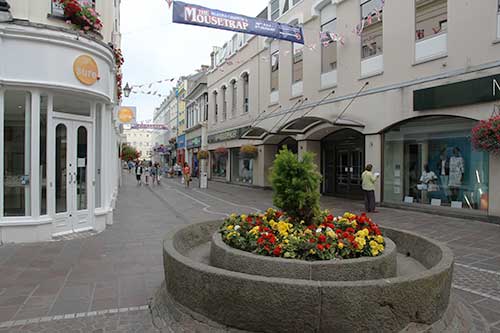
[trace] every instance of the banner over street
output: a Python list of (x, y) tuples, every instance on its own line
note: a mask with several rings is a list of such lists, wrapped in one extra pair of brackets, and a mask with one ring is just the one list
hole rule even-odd
[(303, 31), (301, 27), (294, 26), (277, 22), (256, 18), (241, 15), (212, 9), (196, 5), (184, 3), (179, 1), (174, 1), (173, 8), (173, 22), (176, 23), (201, 26), (244, 33), (263, 36), (288, 41), (295, 43), (304, 44)]

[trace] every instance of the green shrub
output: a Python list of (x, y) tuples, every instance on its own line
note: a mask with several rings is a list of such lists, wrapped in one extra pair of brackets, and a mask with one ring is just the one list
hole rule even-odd
[(309, 152), (305, 153), (302, 160), (299, 160), (297, 155), (285, 148), (277, 154), (272, 168), (271, 179), (272, 186), (274, 191), (273, 200), (274, 205), (284, 211), (292, 218), (294, 223), (300, 223), (302, 220), (309, 225), (314, 223), (314, 218), (320, 215), (320, 195), (319, 188), (321, 180), (321, 176), (314, 161), (314, 154)]

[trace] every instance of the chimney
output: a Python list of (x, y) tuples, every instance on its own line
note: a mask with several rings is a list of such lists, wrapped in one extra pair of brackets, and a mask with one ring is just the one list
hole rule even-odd
[(210, 66), (206, 65), (202, 65), (201, 67), (201, 71), (203, 72), (207, 72), (209, 70)]
[(215, 68), (215, 52), (211, 52), (210, 56), (211, 60), (211, 67), (210, 67), (211, 69)]

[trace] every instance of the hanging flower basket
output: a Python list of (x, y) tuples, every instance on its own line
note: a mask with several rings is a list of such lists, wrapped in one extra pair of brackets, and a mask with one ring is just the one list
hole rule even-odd
[(215, 149), (215, 153), (218, 155), (227, 155), (228, 153), (228, 152), (227, 148), (223, 147), (220, 147)]
[(52, 0), (56, 3), (60, 4), (64, 11), (64, 15), (68, 24), (73, 24), (76, 28), (81, 30), (85, 32), (94, 32), (98, 33), (102, 30), (103, 26), (98, 13), (96, 12), (91, 4), (80, 4), (78, 0)]
[(200, 160), (204, 160), (208, 159), (209, 155), (209, 152), (205, 150), (200, 150), (197, 155), (199, 161)]
[(500, 154), (500, 115), (495, 115), (497, 116), (493, 116), (487, 120), (483, 120), (478, 123), (472, 130), (472, 142), (475, 149), (496, 154)]
[(240, 154), (242, 158), (245, 158), (252, 159), (256, 158), (258, 154), (258, 148), (252, 145), (243, 145), (240, 149)]

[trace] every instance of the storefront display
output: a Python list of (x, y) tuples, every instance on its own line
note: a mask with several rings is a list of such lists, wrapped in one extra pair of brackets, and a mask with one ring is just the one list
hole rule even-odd
[(488, 153), (477, 151), (473, 149), (470, 138), (471, 130), (477, 122), (473, 120), (456, 117), (434, 116), (414, 119), (392, 128), (384, 134), (384, 201), (389, 203), (428, 204), (435, 206), (442, 206), (482, 210), (488, 210), (489, 158)]
[(233, 182), (249, 184), (253, 184), (253, 159), (243, 157), (240, 152), (240, 148), (236, 148), (231, 150), (231, 164), (232, 166), (231, 179)]
[(212, 177), (215, 178), (226, 178), (227, 172), (226, 174), (227, 162), (227, 152), (225, 155), (224, 153), (212, 152), (212, 158), (211, 156), (212, 166)]

